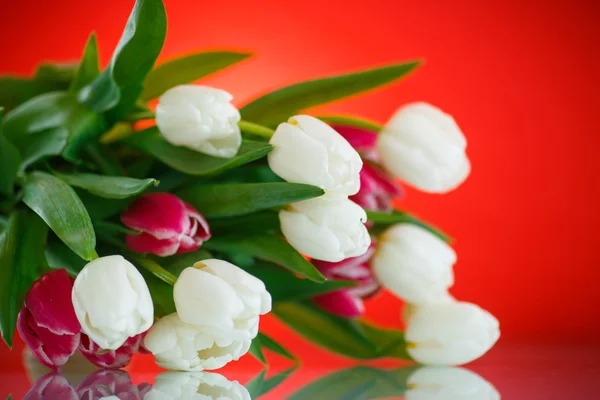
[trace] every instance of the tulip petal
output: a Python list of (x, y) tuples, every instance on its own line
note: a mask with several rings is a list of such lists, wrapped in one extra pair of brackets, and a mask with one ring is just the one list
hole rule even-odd
[(121, 220), (123, 224), (132, 229), (148, 233), (158, 239), (167, 239), (179, 236), (189, 229), (190, 220), (187, 216), (186, 208), (184, 202), (174, 195), (167, 193), (150, 193), (142, 196), (129, 206), (129, 207), (121, 216)]
[(72, 400), (76, 400), (80, 399), (65, 377), (55, 372), (51, 372), (39, 378), (23, 398), (23, 400), (36, 400), (49, 399)]
[(374, 148), (377, 137), (377, 134), (363, 129), (354, 127), (346, 126), (333, 126), (333, 128), (349, 142), (352, 147), (360, 151), (367, 150)]
[[(163, 257), (170, 256), (177, 253), (181, 243), (178, 237), (174, 237), (166, 239), (158, 239), (151, 235), (146, 233), (143, 233), (139, 235), (126, 235), (126, 246), (132, 251), (143, 254), (151, 253)], [(189, 245), (187, 245), (188, 249)]]
[(362, 300), (352, 295), (346, 290), (340, 290), (330, 293), (329, 293), (315, 297), (313, 300), (318, 306), (331, 313), (337, 315), (348, 318), (355, 318), (361, 316), (365, 310), (364, 304)]
[(82, 333), (79, 350), (86, 359), (98, 367), (113, 369), (125, 367), (129, 364), (133, 356), (139, 349), (143, 338), (143, 334), (134, 336), (127, 339), (123, 345), (116, 350), (104, 351), (86, 335)]
[(188, 236), (192, 237), (197, 244), (201, 245), (203, 242), (208, 240), (211, 236), (210, 228), (206, 220), (195, 208), (188, 204), (184, 203), (186, 210), (191, 221), (190, 226), (190, 230)]

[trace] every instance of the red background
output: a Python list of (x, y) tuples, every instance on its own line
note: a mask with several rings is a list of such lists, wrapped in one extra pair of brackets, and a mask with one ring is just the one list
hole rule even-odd
[[(427, 63), (405, 81), (375, 92), (321, 108), (329, 113), (355, 113), (384, 123), (394, 109), (407, 102), (425, 100), (453, 114), (468, 138), (473, 171), (467, 182), (455, 192), (444, 196), (422, 194), (410, 189), (401, 206), (442, 227), (455, 238), (459, 256), (453, 293), (457, 298), (476, 302), (500, 318), (504, 341), (593, 342), (600, 333), (600, 241), (598, 232), (600, 190), (598, 185), (600, 132), (596, 120), (600, 106), (599, 4), (591, 1), (459, 1), (350, 0), (224, 1), (165, 0), (170, 24), (162, 59), (201, 49), (230, 48), (255, 51), (255, 57), (202, 82), (231, 91), (240, 105), (264, 91), (297, 81), (409, 59), (424, 58)], [(79, 57), (90, 31), (97, 31), (103, 64), (107, 62), (119, 38), (134, 1), (119, 0), (87, 1), (76, 0), (22, 1), (1, 1), (0, 73), (29, 74), (41, 60), (70, 61)], [(383, 324), (399, 327), (400, 302), (386, 294), (368, 303), (368, 317)], [(268, 317), (262, 327), (298, 353), (315, 360), (323, 354)]]

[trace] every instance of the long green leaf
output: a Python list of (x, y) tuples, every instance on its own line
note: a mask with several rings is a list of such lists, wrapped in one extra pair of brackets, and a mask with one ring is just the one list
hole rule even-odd
[(96, 239), (91, 220), (83, 204), (75, 192), (69, 185), (58, 178), (43, 172), (34, 172), (26, 177), (26, 182), (23, 188), (23, 202), (39, 215), (61, 240), (78, 255), (82, 258), (89, 261), (94, 259)]
[(3, 133), (3, 119), (4, 109), (0, 106), (0, 194), (11, 195), (13, 190), (13, 185), (17, 175), (21, 161), (21, 157), (18, 149), (9, 142), (5, 137)]
[(99, 67), (98, 50), (96, 37), (95, 33), (92, 33), (87, 42), (84, 51), (83, 56), (69, 89), (70, 92), (76, 92), (92, 82), (100, 73)]
[(167, 90), (175, 86), (192, 82), (239, 62), (252, 55), (249, 53), (229, 52), (219, 51), (217, 52), (207, 52), (195, 53), (168, 61), (154, 68), (147, 76), (141, 98), (145, 100), (149, 100), (160, 96)]
[(329, 115), (325, 116), (318, 116), (316, 117), (331, 125), (338, 126), (343, 126), (356, 128), (365, 130), (376, 133), (380, 131), (383, 127), (379, 124), (375, 122), (361, 118), (352, 116), (336, 115)]
[(114, 52), (109, 65), (91, 84), (82, 90), (80, 98), (86, 104), (96, 111), (103, 112), (111, 110), (111, 121), (117, 121), (130, 110), (143, 90), (142, 84), (153, 66), (162, 48), (166, 34), (166, 13), (162, 0), (137, 0), (118, 44)]
[(92, 194), (103, 198), (114, 199), (122, 199), (131, 197), (139, 194), (151, 186), (158, 186), (158, 181), (152, 178), (142, 179), (138, 179), (126, 177), (100, 175), (84, 173), (79, 173), (63, 174), (55, 173), (58, 177), (72, 186), (78, 187), (86, 190)]
[(256, 337), (260, 339), (260, 344), (264, 347), (282, 356), (294, 361), (298, 361), (298, 359), (286, 349), (274, 340), (268, 336), (260, 332), (259, 332), (258, 336)]
[(268, 126), (272, 126), (285, 121), (290, 117), (305, 109), (354, 95), (392, 82), (404, 76), (416, 68), (420, 64), (417, 62), (407, 62), (348, 74), (335, 76), (303, 82), (279, 89), (255, 100), (241, 109), (242, 119)]
[(163, 163), (176, 170), (190, 175), (205, 176), (214, 175), (229, 169), (235, 168), (261, 158), (272, 150), (272, 146), (268, 144), (264, 143), (249, 141), (243, 141), (240, 149), (237, 155), (233, 158), (229, 159), (214, 157), (199, 153), (183, 147), (174, 146), (164, 140), (161, 136), (157, 128), (153, 127), (141, 132), (135, 134), (126, 139), (126, 142), (142, 151), (151, 155)]
[(261, 339), (257, 336), (252, 340), (249, 352), (252, 355), (260, 362), (265, 365), (267, 364), (267, 363), (266, 359), (262, 350)]
[(293, 183), (260, 183), (238, 184), (210, 184), (201, 183), (184, 188), (176, 194), (200, 211), (206, 218), (217, 217), (229, 217), (243, 215), (270, 208), (277, 207), (323, 195), (324, 191), (320, 188), (309, 185)]
[(42, 159), (53, 156), (60, 155), (66, 145), (68, 140), (69, 132), (65, 127), (56, 127), (32, 135), (28, 135), (23, 141), (22, 159), (23, 159), (19, 169), (20, 172), (24, 172), (29, 166)]
[(295, 249), (280, 236), (271, 234), (264, 234), (260, 235), (244, 236), (214, 237), (203, 245), (206, 249), (234, 253), (240, 253), (277, 264), (293, 272), (316, 282), (322, 282), (326, 281), (325, 277), (321, 274), (315, 266), (308, 261)]
[(415, 216), (405, 212), (395, 210), (391, 212), (385, 212), (371, 211), (367, 210), (367, 220), (374, 224), (376, 230), (381, 230), (388, 226), (400, 223), (407, 223), (419, 226), (427, 230), (446, 242), (451, 242), (452, 240), (449, 236), (434, 226), (422, 221)]
[(44, 251), (48, 230), (46, 224), (36, 215), (26, 210), (12, 212), (7, 229), (0, 236), (0, 329), (5, 343), (11, 348), (18, 313), (22, 306), (27, 291), (45, 267)]
[(214, 237), (225, 236), (230, 236), (251, 235), (277, 232), (280, 228), (279, 218), (277, 212), (268, 210), (258, 212), (248, 215), (229, 218), (213, 219), (208, 220)]

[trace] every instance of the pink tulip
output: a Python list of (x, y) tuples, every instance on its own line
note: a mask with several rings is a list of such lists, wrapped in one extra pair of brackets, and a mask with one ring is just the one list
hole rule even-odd
[(103, 350), (86, 335), (82, 333), (81, 336), (81, 343), (79, 347), (79, 350), (86, 359), (98, 367), (110, 369), (117, 369), (127, 366), (130, 362), (133, 356), (139, 349), (143, 339), (144, 334), (141, 334), (128, 338), (123, 345), (116, 350)]
[(80, 342), (80, 324), (75, 314), (71, 299), (71, 293), (73, 285), (73, 280), (63, 268), (45, 274), (32, 285), (26, 296), (24, 305), (18, 316), (17, 325), (18, 332), (23, 340), (31, 350), (40, 363), (50, 368), (55, 369), (65, 364), (70, 357), (75, 353)]
[(392, 200), (402, 195), (401, 188), (383, 170), (368, 163), (364, 162), (362, 170), (360, 172), (360, 181), (361, 185), (358, 193), (350, 197), (350, 199), (365, 209), (376, 211), (390, 211), (392, 208)]
[(333, 126), (334, 129), (348, 141), (350, 145), (360, 152), (367, 152), (374, 149), (375, 143), (377, 138), (377, 134), (360, 128), (351, 127), (347, 126)]
[(207, 222), (197, 210), (174, 195), (167, 193), (153, 193), (144, 195), (131, 204), (121, 216), (122, 223), (131, 229), (142, 232), (138, 235), (126, 234), (126, 243), (129, 249), (142, 254), (149, 253), (164, 257), (170, 255), (190, 252), (199, 248), (203, 242), (209, 239), (211, 235)]
[(115, 396), (122, 400), (140, 400), (144, 398), (140, 391), (147, 392), (147, 385), (143, 384), (139, 387), (133, 384), (128, 373), (121, 370), (99, 370), (90, 375), (78, 385), (76, 390), (80, 400), (96, 400), (111, 396)]
[(39, 378), (23, 398), (23, 400), (79, 400), (78, 396), (65, 377), (55, 372), (51, 372)]
[(333, 314), (349, 318), (353, 318), (358, 317), (363, 314), (365, 309), (363, 299), (372, 296), (380, 289), (380, 285), (376, 282), (369, 266), (368, 261), (373, 254), (376, 247), (372, 243), (367, 252), (362, 256), (350, 258), (334, 263), (316, 260), (313, 260), (314, 265), (318, 268), (321, 273), (329, 279), (352, 281), (356, 282), (358, 286), (339, 290), (322, 295), (314, 297), (313, 300), (318, 306)]

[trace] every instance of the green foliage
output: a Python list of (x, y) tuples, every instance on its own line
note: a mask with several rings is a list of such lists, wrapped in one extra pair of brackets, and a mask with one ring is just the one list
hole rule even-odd
[(152, 178), (142, 179), (138, 179), (126, 177), (101, 175), (85, 173), (79, 173), (63, 174), (55, 173), (55, 175), (72, 186), (79, 187), (86, 190), (93, 195), (104, 198), (113, 199), (122, 199), (132, 197), (138, 195), (151, 186), (158, 186), (159, 182)]
[(99, 67), (98, 50), (96, 37), (94, 33), (92, 33), (89, 38), (84, 51), (83, 56), (76, 73), (69, 87), (69, 91), (75, 93), (77, 92), (90, 83), (98, 76), (100, 72)]
[(318, 116), (319, 119), (331, 125), (336, 126), (343, 126), (356, 128), (361, 129), (375, 133), (380, 131), (383, 127), (379, 124), (365, 119), (351, 116), (333, 115), (329, 116)]
[(70, 275), (75, 276), (80, 272), (87, 263), (87, 262), (80, 257), (67, 247), (63, 242), (56, 240), (47, 242), (45, 250), (45, 255), (48, 266), (53, 269), (65, 269)]
[(427, 230), (444, 241), (449, 243), (453, 240), (449, 236), (434, 226), (422, 221), (413, 215), (402, 211), (383, 212), (371, 211), (367, 210), (367, 219), (375, 225), (373, 229), (376, 232), (380, 232), (389, 226), (400, 223), (409, 223), (418, 226)]
[(265, 380), (267, 369), (262, 370), (259, 374), (246, 384), (245, 386), (250, 395), (250, 398), (254, 400), (257, 399), (266, 394), (279, 385), (289, 377), (296, 369), (296, 367), (293, 367), (275, 375)]
[(4, 109), (0, 106), (0, 194), (11, 195), (13, 191), (13, 185), (17, 175), (21, 159), (18, 149), (9, 142), (5, 137), (3, 131), (3, 119)]
[(16, 325), (17, 316), (22, 306), (26, 293), (34, 281), (39, 277), (40, 273), (46, 266), (44, 251), (48, 230), (47, 226), (38, 216), (27, 210), (12, 212), (6, 229), (0, 236), (0, 328), (4, 342), (12, 348), (12, 340)]

